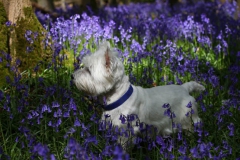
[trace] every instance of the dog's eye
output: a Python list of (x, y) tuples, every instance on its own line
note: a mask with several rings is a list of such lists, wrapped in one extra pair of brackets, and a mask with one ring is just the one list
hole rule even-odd
[(85, 68), (88, 73), (91, 74), (90, 69), (87, 67)]

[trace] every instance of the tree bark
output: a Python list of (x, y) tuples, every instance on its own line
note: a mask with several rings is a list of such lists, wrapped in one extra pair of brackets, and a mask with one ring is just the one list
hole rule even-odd
[(6, 11), (9, 22), (10, 20), (12, 23), (16, 23), (19, 18), (24, 17), (25, 17), (24, 14), (23, 8), (30, 7), (31, 7), (31, 3), (30, 0), (1, 0), (4, 5), (4, 7)]
[[(23, 8), (27, 7), (31, 7), (31, 3), (30, 0), (0, 0), (3, 4), (6, 12), (8, 21), (9, 21), (13, 24), (16, 24), (17, 21), (22, 18), (25, 18), (24, 11), (23, 13)], [(8, 44), (9, 42), (8, 46), (11, 46), (11, 49), (7, 51), (11, 52), (11, 54), (14, 58), (16, 55), (16, 51), (14, 47), (13, 46), (14, 39), (12, 35), (11, 37), (8, 37), (9, 41)], [(13, 35), (15, 34), (15, 30), (14, 29), (13, 32), (10, 34)]]
[[(45, 56), (50, 54), (49, 51), (45, 50), (43, 45), (44, 35), (45, 31), (42, 26), (37, 19), (32, 9), (32, 5), (30, 0), (0, 0), (0, 26), (0, 41), (4, 40), (5, 44), (0, 42), (0, 52), (4, 52), (4, 54), (10, 54), (12, 58), (10, 64), (15, 65), (16, 60), (20, 60), (21, 64), (18, 67), (18, 71), (21, 72), (27, 70), (32, 70), (39, 62), (43, 60)], [(4, 63), (0, 63), (0, 75), (1, 73), (0, 82), (0, 86), (3, 86), (2, 82), (5, 82), (5, 76), (13, 74), (10, 70), (8, 62)], [(4, 24), (8, 21), (12, 21), (12, 26), (8, 27)], [(28, 41), (26, 38), (26, 32), (31, 33), (28, 37)], [(30, 52), (26, 49), (32, 48)], [(4, 71), (8, 68), (9, 72)], [(2, 56), (0, 53), (0, 59)], [(2, 68), (5, 69), (3, 72)]]
[(8, 52), (9, 54), (9, 41), (8, 30), (5, 24), (8, 19), (7, 17), (7, 13), (5, 9), (5, 5), (7, 9), (8, 8), (8, 4), (7, 3), (4, 5), (1, 0), (0, 3), (0, 56), (1, 60), (0, 67), (0, 75), (3, 75), (1, 76), (0, 77), (0, 87), (4, 85), (6, 82), (6, 78), (4, 77), (8, 76), (10, 77), (11, 75), (8, 68), (6, 67), (10, 62), (6, 60), (4, 62), (5, 54), (6, 56)]
[(54, 4), (53, 0), (38, 0), (38, 5), (40, 6), (49, 12), (53, 12), (55, 7), (54, 8)]

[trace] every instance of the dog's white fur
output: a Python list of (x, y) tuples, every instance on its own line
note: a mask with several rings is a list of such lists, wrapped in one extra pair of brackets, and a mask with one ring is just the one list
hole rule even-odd
[[(116, 52), (110, 49), (110, 44), (107, 42), (103, 42), (100, 46), (98, 50), (93, 54), (85, 56), (83, 59), (84, 68), (76, 71), (73, 74), (74, 81), (78, 89), (95, 96), (105, 96), (107, 104), (110, 104), (118, 100), (128, 89), (129, 85), (133, 85), (133, 92), (127, 101), (117, 108), (109, 111), (104, 111), (102, 115), (108, 114), (111, 116), (112, 124), (121, 127), (123, 125), (119, 119), (120, 115), (126, 115), (137, 114), (141, 122), (144, 122), (156, 126), (160, 134), (164, 135), (168, 135), (172, 133), (172, 120), (168, 117), (164, 115), (165, 108), (161, 107), (167, 103), (171, 106), (171, 111), (175, 113), (176, 118), (174, 118), (174, 122), (181, 125), (183, 129), (191, 129), (192, 127), (191, 119), (185, 115), (192, 109), (186, 107), (189, 102), (191, 102), (194, 113), (191, 117), (194, 123), (201, 121), (198, 115), (196, 100), (188, 94), (193, 91), (203, 91), (205, 88), (201, 85), (193, 81), (185, 83), (181, 85), (171, 85), (161, 86), (145, 89), (144, 88), (130, 84), (129, 79), (127, 75), (125, 75), (123, 63), (121, 61), (118, 57)], [(140, 130), (136, 126), (133, 131), (136, 133)]]

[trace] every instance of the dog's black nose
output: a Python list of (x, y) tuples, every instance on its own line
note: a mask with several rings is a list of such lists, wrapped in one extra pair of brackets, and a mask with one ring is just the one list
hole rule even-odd
[(74, 78), (73, 74), (71, 74), (71, 80), (75, 79)]

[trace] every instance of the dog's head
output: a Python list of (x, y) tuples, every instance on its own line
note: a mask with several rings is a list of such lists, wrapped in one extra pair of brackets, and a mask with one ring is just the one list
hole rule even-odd
[(75, 71), (72, 76), (74, 82), (78, 89), (83, 91), (90, 95), (96, 96), (107, 93), (109, 91), (125, 76), (124, 69), (124, 67), (117, 55), (117, 52), (111, 49), (110, 46), (109, 42), (103, 42), (99, 47), (97, 51), (93, 54), (88, 55), (84, 57), (82, 61), (84, 67)]

